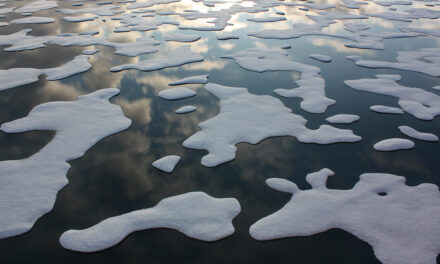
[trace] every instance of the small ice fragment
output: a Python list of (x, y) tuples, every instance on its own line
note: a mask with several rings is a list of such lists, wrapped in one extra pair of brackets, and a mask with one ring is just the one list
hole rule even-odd
[(174, 88), (161, 91), (158, 95), (162, 98), (168, 100), (177, 100), (186, 98), (191, 97), (196, 95), (197, 94), (193, 91), (187, 88), (183, 87), (177, 87), (179, 88)]
[(197, 110), (197, 107), (189, 105), (185, 106), (184, 106), (176, 110), (175, 113), (179, 114), (183, 114), (192, 112)]
[(435, 135), (430, 133), (426, 133), (420, 132), (408, 126), (398, 126), (399, 130), (404, 134), (410, 137), (422, 140), (429, 141), (437, 141), (440, 139)]
[(358, 115), (346, 114), (339, 114), (326, 118), (326, 119), (329, 123), (338, 124), (349, 124), (358, 121), (360, 117)]
[(84, 50), (82, 53), (86, 55), (92, 55), (100, 51), (96, 49), (90, 49), (88, 50)]
[(176, 155), (168, 155), (170, 156), (166, 156), (152, 163), (152, 166), (156, 168), (165, 172), (170, 173), (172, 172), (179, 161), (180, 161), (181, 157)]
[(374, 105), (370, 107), (371, 110), (379, 113), (394, 114), (403, 114), (404, 112), (401, 108), (385, 106), (383, 105)]
[(9, 22), (12, 24), (44, 24), (56, 22), (54, 18), (46, 17), (44, 17), (30, 16), (24, 18), (14, 19)]
[(220, 34), (215, 37), (219, 40), (239, 39), (239, 36), (231, 33), (222, 33), (224, 34)]
[(174, 34), (169, 34), (164, 37), (165, 41), (185, 42), (193, 42), (199, 40), (201, 37), (197, 35), (192, 35), (184, 34), (172, 33)]
[(330, 60), (332, 60), (330, 56), (323, 55), (319, 54), (312, 54), (308, 56), (311, 58), (322, 62), (326, 62), (327, 63), (332, 61)]
[(172, 86), (184, 84), (204, 84), (208, 82), (208, 75), (199, 75), (197, 76), (193, 76), (187, 77), (177, 81), (169, 83), (170, 86)]
[(291, 49), (292, 46), (290, 44), (286, 44), (282, 46), (281, 45), (281, 49)]
[(260, 23), (274, 22), (283, 21), (287, 19), (284, 17), (260, 17), (258, 18), (249, 18), (246, 20), (250, 21)]
[(389, 151), (402, 150), (414, 148), (415, 144), (413, 141), (407, 139), (399, 138), (389, 138), (391, 139), (386, 139), (374, 144), (373, 148), (376, 150), (381, 151)]

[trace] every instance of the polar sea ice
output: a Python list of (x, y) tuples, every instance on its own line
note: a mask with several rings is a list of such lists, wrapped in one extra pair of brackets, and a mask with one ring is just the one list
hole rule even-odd
[(339, 142), (355, 142), (362, 139), (350, 130), (340, 129), (327, 125), (323, 125), (314, 131), (309, 129), (304, 125), (308, 122), (303, 117), (292, 113), (291, 109), (284, 106), (280, 100), (274, 97), (266, 95), (265, 96), (250, 94), (246, 88), (230, 87), (209, 83), (204, 88), (209, 92), (213, 94), (220, 99), (220, 114), (199, 124), (201, 130), (190, 137), (183, 142), (183, 146), (195, 149), (204, 149), (208, 150), (209, 154), (204, 156), (201, 162), (203, 166), (212, 167), (234, 159), (236, 150), (235, 144), (245, 142), (256, 144), (266, 138), (278, 136), (294, 136), (301, 142), (308, 143), (327, 144)]
[(399, 126), (398, 129), (404, 134), (410, 137), (426, 141), (430, 141), (435, 142), (439, 140), (438, 136), (435, 135), (430, 133), (426, 133), (420, 132), (408, 126)]
[(323, 232), (333, 228), (340, 228), (352, 234), (371, 245), (377, 258), (385, 264), (435, 264), (437, 256), (440, 252), (440, 230), (437, 226), (440, 222), (440, 193), (437, 185), (426, 183), (415, 186), (406, 186), (404, 177), (383, 173), (365, 173), (361, 175), (358, 183), (351, 189), (346, 190), (330, 189), (326, 188), (326, 179), (334, 173), (328, 169), (321, 170), (307, 175), (306, 180), (313, 188), (308, 190), (300, 190), (295, 183), (284, 179), (270, 178), (265, 182), (273, 189), (292, 194), (292, 198), (278, 211), (258, 221), (250, 227), (250, 235), (257, 240), (269, 240), (288, 237), (303, 236), (308, 236)]
[(389, 138), (391, 139), (387, 139), (377, 142), (379, 143), (374, 144), (373, 147), (375, 150), (382, 151), (392, 151), (410, 149), (414, 147), (415, 143), (412, 141), (407, 139), (399, 138)]
[(142, 230), (156, 228), (169, 228), (177, 230), (192, 238), (207, 241), (215, 241), (231, 235), (235, 232), (231, 221), (240, 213), (241, 209), (239, 202), (233, 198), (215, 198), (203, 192), (190, 192), (183, 194), (163, 199), (155, 206), (151, 208), (139, 210), (106, 219), (99, 223), (89, 228), (82, 230), (70, 230), (63, 233), (59, 239), (62, 246), (67, 249), (83, 252), (93, 252), (102, 250), (116, 245), (131, 233)]
[(357, 115), (347, 114), (339, 114), (326, 118), (326, 119), (329, 123), (338, 124), (350, 124), (359, 120), (361, 118)]
[(191, 97), (196, 95), (196, 92), (192, 91), (192, 90), (185, 87), (177, 87), (179, 88), (174, 88), (163, 90), (164, 91), (159, 92), (158, 96), (166, 100), (177, 100), (186, 98)]
[(179, 161), (180, 161), (181, 157), (176, 155), (169, 155), (157, 160), (152, 163), (152, 166), (156, 168), (165, 172), (170, 173), (172, 172)]
[(0, 161), (0, 238), (15, 236), (29, 231), (37, 220), (43, 215), (52, 210), (58, 193), (68, 182), (66, 175), (70, 167), (67, 161), (79, 158), (91, 147), (103, 138), (126, 129), (131, 125), (131, 121), (123, 115), (121, 108), (117, 105), (111, 104), (108, 100), (119, 93), (119, 89), (109, 88), (96, 91), (92, 93), (78, 97), (78, 101), (50, 102), (35, 106), (26, 117), (2, 124), (0, 130), (9, 133), (17, 133), (35, 130), (56, 130), (55, 137), (45, 146), (41, 150), (29, 157), (21, 160)]

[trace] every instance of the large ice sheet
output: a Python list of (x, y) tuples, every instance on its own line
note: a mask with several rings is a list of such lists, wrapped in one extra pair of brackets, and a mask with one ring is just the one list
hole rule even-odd
[(37, 220), (43, 215), (52, 210), (58, 193), (68, 182), (66, 175), (70, 167), (67, 161), (79, 158), (91, 147), (103, 138), (126, 129), (130, 126), (131, 121), (124, 116), (120, 107), (110, 103), (109, 99), (119, 93), (119, 89), (113, 88), (107, 88), (79, 97), (77, 101), (51, 102), (35, 106), (26, 117), (2, 124), (0, 130), (9, 133), (17, 133), (35, 130), (56, 130), (55, 137), (39, 151), (26, 159), (1, 161), (0, 166), (0, 213), (0, 238), (15, 236), (29, 231)]
[(340, 228), (369, 243), (372, 247), (377, 258), (385, 264), (435, 264), (437, 256), (440, 252), (440, 230), (437, 225), (440, 221), (440, 194), (437, 185), (425, 183), (415, 186), (406, 186), (404, 177), (383, 173), (365, 173), (360, 176), (360, 181), (350, 190), (327, 189), (326, 185), (327, 177), (334, 174), (329, 168), (307, 175), (306, 179), (313, 189), (301, 190), (294, 183), (284, 179), (272, 178), (265, 181), (270, 187), (283, 192), (293, 193), (292, 199), (278, 211), (258, 221), (250, 227), (250, 235), (257, 240), (269, 240), (287, 237), (302, 236), (308, 236), (323, 232), (333, 228)]
[(327, 144), (339, 142), (354, 142), (359, 141), (361, 137), (354, 135), (351, 130), (338, 129), (324, 124), (315, 130), (308, 129), (305, 125), (307, 121), (302, 117), (292, 113), (291, 109), (284, 106), (279, 99), (266, 95), (262, 96), (249, 93), (246, 88), (230, 87), (209, 83), (205, 87), (206, 90), (216, 96), (220, 99), (220, 113), (216, 116), (199, 124), (201, 130), (193, 135), (183, 142), (184, 147), (196, 149), (205, 149), (210, 153), (204, 156), (201, 162), (203, 166), (212, 167), (234, 159), (236, 150), (235, 144), (243, 142), (247, 142), (252, 144), (256, 144), (265, 139), (270, 137), (281, 136), (294, 136), (301, 142), (308, 143)]
[(205, 241), (215, 241), (231, 235), (235, 232), (231, 221), (240, 213), (241, 209), (239, 202), (234, 198), (215, 198), (203, 192), (191, 192), (163, 199), (155, 206), (151, 208), (139, 210), (106, 219), (99, 223), (89, 228), (82, 230), (70, 230), (63, 233), (60, 238), (60, 242), (63, 247), (71, 250), (83, 252), (93, 252), (105, 249), (116, 245), (132, 232), (148, 229), (157, 228), (169, 228), (174, 229), (190, 237)]

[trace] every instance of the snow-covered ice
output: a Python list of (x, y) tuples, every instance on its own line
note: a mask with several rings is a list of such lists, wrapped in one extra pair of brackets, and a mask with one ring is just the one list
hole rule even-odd
[(37, 0), (38, 1), (34, 1), (20, 8), (14, 10), (14, 12), (19, 13), (33, 13), (42, 10), (50, 9), (58, 6), (57, 1)]
[(399, 126), (398, 129), (404, 134), (410, 137), (422, 140), (429, 141), (434, 141), (434, 142), (439, 140), (438, 136), (435, 135), (431, 133), (426, 133), (420, 132), (408, 126)]
[(106, 219), (99, 223), (89, 228), (82, 230), (70, 230), (63, 233), (59, 240), (62, 246), (66, 249), (83, 252), (93, 252), (102, 250), (116, 245), (132, 232), (148, 229), (157, 228), (169, 228), (174, 229), (192, 238), (207, 241), (215, 241), (224, 238), (233, 234), (235, 230), (232, 221), (240, 212), (241, 208), (239, 202), (234, 198), (215, 198), (203, 192), (190, 192), (183, 194), (166, 198), (162, 200), (155, 206), (151, 208), (139, 210)]
[(46, 17), (30, 16), (28, 17), (20, 18), (11, 20), (10, 23), (13, 24), (43, 24), (56, 22), (54, 18)]
[(404, 112), (401, 108), (395, 107), (386, 106), (382, 105), (374, 105), (370, 107), (371, 110), (375, 112), (389, 114), (403, 114)]
[(164, 39), (166, 40), (164, 41), (168, 41), (185, 42), (193, 42), (199, 40), (201, 37), (198, 35), (192, 35), (186, 34), (174, 33), (172, 34), (167, 34)]
[(179, 161), (180, 161), (181, 157), (176, 155), (169, 155), (157, 160), (152, 163), (152, 166), (156, 168), (165, 172), (170, 173), (172, 172)]
[(358, 115), (346, 114), (339, 114), (326, 118), (326, 119), (329, 123), (338, 124), (349, 124), (358, 121), (360, 117)]
[(389, 138), (391, 139), (387, 139), (380, 141), (373, 146), (374, 149), (380, 151), (392, 151), (401, 150), (412, 149), (415, 145), (416, 144), (412, 141), (407, 139), (399, 138)]
[(51, 102), (35, 106), (26, 117), (2, 124), (0, 130), (9, 133), (18, 133), (35, 130), (56, 130), (55, 137), (45, 146), (41, 150), (27, 158), (20, 160), (9, 160), (0, 162), (0, 219), (0, 238), (15, 236), (29, 231), (37, 220), (43, 215), (52, 210), (58, 193), (68, 182), (66, 175), (70, 167), (67, 161), (82, 157), (87, 150), (103, 138), (126, 129), (131, 125), (131, 121), (123, 115), (121, 108), (117, 105), (109, 103), (109, 99), (119, 93), (119, 89), (113, 88), (99, 90), (79, 97), (77, 101)]
[(201, 130), (193, 135), (183, 142), (183, 146), (195, 149), (205, 149), (210, 153), (204, 156), (201, 162), (203, 166), (212, 167), (233, 160), (235, 156), (236, 149), (235, 144), (243, 142), (247, 142), (252, 144), (256, 144), (265, 139), (270, 137), (283, 136), (294, 136), (301, 142), (308, 143), (327, 144), (339, 142), (355, 142), (361, 140), (361, 137), (354, 135), (351, 130), (338, 129), (324, 124), (315, 130), (311, 130), (306, 127), (307, 120), (300, 116), (292, 113), (291, 109), (284, 106), (279, 99), (266, 95), (255, 95), (248, 92), (246, 88), (230, 87), (209, 83), (204, 88), (209, 92), (213, 94), (220, 99), (220, 114), (199, 124)]
[(440, 252), (440, 230), (437, 225), (440, 221), (440, 196), (438, 186), (428, 183), (424, 183), (417, 186), (409, 186), (405, 184), (405, 177), (384, 173), (365, 173), (361, 175), (358, 183), (351, 189), (346, 190), (330, 189), (326, 187), (327, 178), (334, 173), (328, 169), (321, 170), (307, 175), (306, 180), (313, 188), (308, 190), (300, 190), (295, 183), (284, 179), (272, 178), (265, 181), (273, 189), (292, 194), (292, 198), (278, 211), (258, 221), (250, 227), (250, 235), (257, 240), (268, 240), (299, 236), (309, 236), (335, 228), (340, 228), (354, 235), (372, 246), (376, 257), (385, 264), (435, 264), (437, 256)]
[(171, 86), (186, 84), (204, 84), (208, 82), (208, 75), (198, 75), (196, 76), (192, 76), (184, 78), (180, 80), (169, 83), (170, 87)]
[(331, 60), (332, 60), (330, 56), (319, 54), (313, 54), (309, 55), (310, 58), (323, 62), (331, 62)]
[(197, 107), (190, 105), (186, 105), (188, 106), (183, 106), (176, 110), (175, 113), (179, 114), (183, 114), (193, 112), (197, 110)]
[(185, 87), (179, 87), (177, 88), (173, 88), (164, 90), (160, 92), (159, 92), (158, 96), (164, 99), (169, 100), (177, 100), (186, 98), (191, 97), (196, 95), (196, 93), (192, 90)]

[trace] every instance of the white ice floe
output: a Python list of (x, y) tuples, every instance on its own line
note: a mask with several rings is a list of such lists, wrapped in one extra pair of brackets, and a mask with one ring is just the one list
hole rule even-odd
[(70, 167), (67, 161), (82, 157), (87, 150), (103, 138), (126, 129), (130, 126), (131, 121), (124, 116), (120, 106), (110, 103), (109, 99), (119, 93), (119, 89), (113, 88), (107, 88), (79, 97), (77, 101), (51, 102), (35, 106), (26, 117), (2, 124), (0, 130), (9, 133), (18, 133), (35, 130), (55, 130), (56, 134), (52, 140), (38, 152), (27, 158), (20, 160), (9, 160), (0, 162), (0, 219), (0, 238), (15, 236), (29, 231), (37, 220), (43, 215), (52, 210), (57, 194), (68, 182), (66, 175)]
[(208, 75), (199, 75), (197, 76), (193, 76), (187, 77), (177, 81), (169, 83), (170, 86), (172, 86), (184, 84), (204, 84), (208, 82)]
[(193, 112), (197, 110), (197, 107), (190, 105), (186, 105), (188, 106), (183, 106), (176, 110), (175, 113), (179, 114), (183, 114)]
[(123, 65), (111, 68), (111, 72), (115, 72), (128, 69), (135, 69), (143, 71), (152, 71), (170, 67), (180, 66), (184, 64), (195, 62), (203, 61), (204, 57), (196, 53), (192, 52), (189, 46), (181, 46), (175, 50), (170, 54), (168, 56), (156, 59), (152, 59), (140, 61), (135, 64), (131, 64)]
[(166, 40), (164, 41), (168, 41), (185, 42), (193, 42), (199, 40), (201, 37), (198, 35), (192, 35), (176, 33), (172, 33), (174, 34), (167, 34), (164, 39)]
[(397, 97), (399, 106), (405, 111), (422, 120), (431, 120), (436, 116), (440, 114), (440, 96), (422, 89), (413, 87), (407, 87), (399, 85), (394, 79), (385, 77), (387, 75), (379, 75), (378, 79), (370, 79), (348, 80), (344, 81), (345, 84), (354, 89), (364, 91)]
[(153, 20), (146, 20), (145, 17), (151, 14), (140, 16), (126, 13), (117, 17), (113, 17), (112, 20), (116, 20), (120, 21), (121, 25), (115, 28), (113, 32), (120, 32), (141, 31), (145, 31), (156, 30), (161, 25), (179, 25), (179, 23), (175, 21)]
[(86, 55), (92, 55), (100, 51), (96, 49), (90, 49), (88, 50), (84, 50), (82, 53)]
[(151, 1), (139, 2), (134, 2), (130, 5), (129, 5), (127, 9), (131, 10), (132, 9), (144, 8), (149, 7), (160, 4), (165, 4), (178, 2), (181, 0), (149, 0)]
[(239, 36), (235, 34), (231, 33), (220, 33), (222, 34), (217, 34), (216, 38), (219, 40), (224, 40), (235, 39), (239, 39)]
[(258, 72), (271, 71), (297, 71), (301, 73), (300, 80), (295, 82), (300, 86), (291, 90), (283, 89), (275, 89), (274, 92), (284, 97), (298, 97), (304, 99), (300, 104), (301, 108), (312, 113), (324, 113), (328, 106), (333, 105), (335, 101), (326, 97), (325, 92), (325, 81), (320, 74), (320, 68), (288, 60), (286, 52), (278, 49), (267, 49), (253, 48), (238, 52), (232, 55), (223, 56), (223, 58), (231, 58), (235, 59), (236, 63), (245, 69)]
[(367, 2), (363, 2), (351, 0), (340, 0), (344, 3), (340, 6), (342, 6), (353, 9), (359, 9), (361, 5), (366, 5), (369, 3)]
[(7, 22), (0, 22), (0, 27), (1, 27), (9, 25), (9, 23)]
[(10, 89), (22, 85), (32, 83), (38, 80), (38, 76), (43, 74), (47, 75), (46, 80), (57, 80), (69, 77), (70, 76), (87, 71), (93, 66), (88, 62), (89, 56), (85, 55), (78, 55), (71, 61), (59, 67), (45, 69), (25, 68), (13, 68), (5, 70), (0, 70), (0, 90)]
[(164, 99), (169, 100), (177, 100), (186, 98), (191, 97), (196, 95), (197, 94), (193, 91), (187, 88), (183, 87), (179, 87), (177, 88), (167, 89), (160, 92), (159, 92), (158, 96)]
[(254, 18), (249, 18), (246, 20), (253, 22), (263, 23), (272, 22), (284, 21), (287, 19), (284, 17), (256, 17)]
[(440, 221), (440, 200), (439, 187), (433, 184), (425, 183), (415, 186), (409, 186), (405, 184), (405, 177), (383, 173), (365, 173), (361, 175), (358, 183), (350, 190), (328, 189), (326, 183), (328, 176), (333, 175), (332, 170), (325, 169), (307, 175), (306, 180), (312, 185), (312, 189), (306, 190), (300, 190), (295, 183), (282, 179), (273, 178), (266, 180), (267, 184), (274, 189), (292, 194), (291, 200), (278, 211), (258, 221), (250, 227), (250, 235), (257, 240), (269, 240), (289, 237), (314, 235), (335, 228), (343, 229), (371, 245), (377, 258), (384, 264), (435, 264), (437, 256), (440, 252), (440, 230), (437, 225)]
[(172, 173), (172, 172), (179, 161), (180, 161), (181, 157), (176, 155), (169, 155), (157, 160), (152, 163), (152, 166), (158, 169), (168, 173)]
[(394, 5), (412, 5), (412, 1), (405, 1), (399, 0), (396, 0), (392, 1), (374, 1), (374, 3), (375, 3), (382, 6), (386, 6), (388, 7)]
[(426, 133), (420, 132), (408, 126), (398, 126), (399, 130), (404, 134), (410, 137), (422, 140), (428, 141), (432, 141), (434, 142), (439, 140), (438, 136), (435, 135), (431, 133)]
[(370, 107), (371, 110), (375, 112), (389, 114), (402, 114), (405, 112), (400, 108), (396, 107), (392, 107), (381, 105), (374, 105)]
[(440, 77), (440, 48), (425, 48), (414, 51), (400, 51), (396, 58), (397, 62), (390, 62), (375, 60), (364, 60), (359, 57), (351, 57), (357, 65), (370, 68), (389, 68), (401, 70), (405, 70), (424, 73), (436, 77)]
[(94, 14), (100, 16), (112, 16), (124, 12), (124, 10), (119, 9), (119, 6), (113, 5), (105, 5), (101, 6), (93, 7), (88, 7), (77, 9), (59, 9), (56, 11), (71, 15), (74, 14), (78, 14), (87, 13)]
[(330, 60), (332, 60), (330, 56), (318, 54), (312, 54), (308, 56), (311, 58), (322, 62), (326, 62), (327, 63), (332, 61)]
[(157, 228), (167, 228), (174, 229), (192, 238), (207, 241), (215, 241), (232, 235), (235, 232), (232, 220), (240, 213), (241, 209), (239, 202), (234, 198), (215, 198), (203, 192), (191, 192), (167, 198), (162, 200), (155, 206), (151, 208), (139, 210), (106, 219), (99, 223), (89, 228), (82, 230), (70, 230), (63, 233), (59, 240), (62, 246), (66, 249), (83, 252), (93, 252), (102, 250), (116, 245), (131, 233), (142, 230)]
[(113, 43), (112, 46), (116, 48), (115, 54), (134, 57), (139, 55), (153, 53), (158, 51), (158, 48), (154, 47), (160, 44), (160, 41), (154, 39), (153, 37), (149, 36), (145, 36), (137, 39), (136, 38), (136, 42), (128, 43)]
[(11, 20), (10, 23), (13, 24), (42, 24), (51, 23), (55, 22), (55, 18), (45, 17), (29, 16), (31, 17), (20, 18)]
[(20, 8), (14, 10), (14, 12), (19, 13), (31, 13), (36, 12), (42, 10), (50, 9), (58, 6), (57, 1), (38, 0), (33, 2), (32, 2)]
[(373, 145), (373, 149), (380, 151), (392, 151), (410, 149), (414, 147), (415, 145), (413, 141), (407, 139), (399, 138), (389, 138), (391, 139), (386, 139), (379, 142)]
[(93, 16), (88, 15), (85, 15), (81, 16), (67, 16), (63, 17), (63, 19), (69, 22), (77, 22), (94, 21), (99, 16), (95, 15), (91, 15)]
[(421, 8), (410, 8), (412, 9), (407, 9), (402, 12), (392, 12), (384, 11), (386, 12), (376, 13), (366, 12), (363, 14), (372, 17), (377, 17), (389, 20), (392, 20), (406, 22), (410, 22), (415, 19), (419, 19), (423, 18), (428, 19), (436, 19), (440, 18), (440, 10), (429, 9)]
[(440, 90), (440, 86), (434, 86), (433, 89), (436, 90)]
[(258, 95), (250, 94), (246, 88), (232, 87), (222, 86), (217, 84), (209, 83), (204, 88), (209, 92), (213, 94), (220, 99), (220, 111), (218, 115), (199, 124), (201, 130), (193, 135), (183, 142), (183, 146), (195, 149), (205, 149), (210, 153), (204, 156), (201, 162), (203, 166), (212, 167), (234, 159), (236, 150), (235, 144), (245, 142), (256, 144), (265, 139), (270, 137), (283, 136), (294, 136), (301, 142), (308, 143), (327, 144), (339, 142), (354, 142), (359, 141), (361, 137), (354, 135), (351, 130), (338, 129), (331, 126), (325, 125), (320, 126), (318, 130), (311, 130), (306, 127), (307, 120), (300, 116), (292, 113), (291, 109), (285, 107), (279, 99), (266, 95)]
[(358, 115), (346, 114), (338, 114), (324, 119), (330, 123), (337, 124), (349, 124), (358, 121), (360, 117)]

